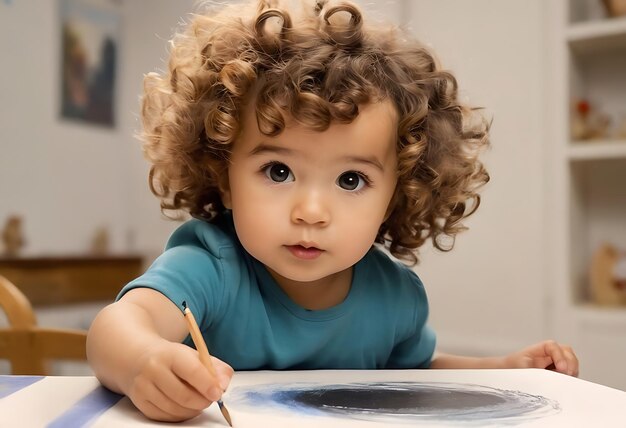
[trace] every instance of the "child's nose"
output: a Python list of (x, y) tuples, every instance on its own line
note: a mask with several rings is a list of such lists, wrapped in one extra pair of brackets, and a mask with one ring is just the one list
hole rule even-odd
[(291, 218), (292, 222), (297, 224), (301, 223), (313, 225), (323, 226), (327, 225), (330, 220), (330, 212), (327, 201), (322, 192), (315, 190), (309, 190), (299, 194), (297, 197), (292, 209)]

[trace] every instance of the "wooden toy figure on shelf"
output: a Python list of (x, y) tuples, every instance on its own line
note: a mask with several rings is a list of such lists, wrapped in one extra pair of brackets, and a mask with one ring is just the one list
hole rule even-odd
[(91, 250), (92, 254), (100, 256), (105, 255), (109, 252), (110, 241), (109, 236), (109, 230), (105, 227), (99, 227), (95, 232), (91, 242)]
[(590, 274), (591, 284), (591, 296), (594, 303), (601, 305), (626, 305), (626, 254), (619, 251), (611, 245), (607, 244), (603, 244), (595, 253), (593, 257)]
[(616, 17), (626, 15), (626, 0), (602, 0), (609, 17)]
[(11, 257), (15, 257), (18, 256), (21, 249), (25, 244), (25, 240), (23, 236), (22, 223), (22, 218), (15, 215), (13, 215), (8, 217), (2, 232), (2, 238), (4, 246), (4, 255)]

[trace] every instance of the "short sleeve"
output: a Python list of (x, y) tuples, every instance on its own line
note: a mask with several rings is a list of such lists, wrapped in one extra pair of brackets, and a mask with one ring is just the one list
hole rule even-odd
[(395, 346), (388, 361), (388, 368), (392, 369), (399, 368), (429, 368), (434, 353), (436, 342), (436, 337), (434, 332), (429, 325), (425, 324), (415, 334), (404, 341)]
[(436, 342), (436, 336), (434, 330), (428, 325), (429, 305), (424, 287), (418, 276), (411, 269), (406, 269), (407, 280), (412, 286), (410, 296), (406, 296), (407, 300), (413, 301), (413, 305), (410, 306), (412, 313), (404, 318), (408, 323), (403, 330), (407, 332), (405, 336), (394, 347), (388, 361), (387, 368), (429, 368), (435, 350)]
[(144, 287), (154, 289), (164, 295), (182, 310), (183, 300), (190, 306), (200, 324), (205, 328), (209, 326), (214, 318), (220, 315), (223, 310), (223, 272), (221, 260), (202, 248), (194, 245), (182, 245), (168, 249), (160, 256), (156, 260), (145, 273), (125, 286), (117, 297), (117, 301), (126, 293), (132, 289)]

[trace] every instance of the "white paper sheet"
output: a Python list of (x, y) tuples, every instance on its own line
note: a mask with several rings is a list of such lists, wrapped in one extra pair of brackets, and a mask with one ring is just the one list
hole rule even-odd
[[(535, 427), (626, 427), (626, 392), (617, 390), (545, 370), (445, 370), (242, 372), (236, 373), (228, 390), (223, 398), (236, 428), (284, 428), (305, 427), (318, 428), (385, 427), (389, 426), (452, 427), (522, 426)], [(109, 395), (101, 395), (101, 389), (94, 377), (49, 377), (0, 399), (0, 426), (44, 427), (43, 418), (49, 418), (52, 427), (62, 426), (70, 421), (89, 421), (87, 425), (96, 428), (162, 426), (143, 417), (126, 398), (113, 397), (112, 404), (102, 406), (98, 400), (112, 400)], [(227, 427), (217, 405), (213, 405), (200, 416), (176, 426), (195, 427)], [(78, 405), (81, 396), (91, 396)], [(2, 381), (0, 376), (0, 398)]]

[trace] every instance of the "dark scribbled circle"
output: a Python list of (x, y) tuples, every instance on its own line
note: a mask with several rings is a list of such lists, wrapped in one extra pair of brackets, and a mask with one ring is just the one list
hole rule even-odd
[(376, 382), (372, 383), (352, 383), (328, 385), (298, 383), (289, 385), (279, 384), (267, 384), (236, 388), (230, 393), (229, 401), (236, 400), (239, 404), (257, 409), (270, 407), (279, 408), (284, 411), (310, 415), (330, 415), (347, 418), (398, 423), (423, 421), (431, 424), (438, 421), (448, 424), (477, 425), (494, 422), (512, 424), (516, 424), (558, 413), (560, 409), (558, 403), (547, 398), (518, 391), (501, 389), (472, 384), (399, 382)]
[(443, 408), (447, 410), (461, 411), (465, 409), (474, 409), (482, 407), (493, 407), (504, 403), (507, 400), (498, 394), (476, 391), (456, 391), (441, 389), (424, 388), (416, 389), (392, 389), (377, 387), (371, 389), (349, 388), (340, 387), (335, 389), (315, 389), (291, 393), (291, 400), (308, 407), (320, 408), (347, 409), (366, 412), (370, 411), (375, 412), (379, 411), (404, 414), (408, 413), (419, 414), (433, 411), (438, 412)]

